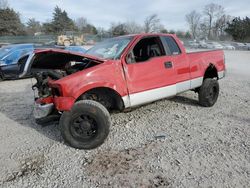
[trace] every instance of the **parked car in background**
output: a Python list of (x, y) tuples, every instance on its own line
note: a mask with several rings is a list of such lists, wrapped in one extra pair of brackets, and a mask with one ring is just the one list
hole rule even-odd
[(207, 48), (207, 43), (204, 41), (199, 41), (199, 47), (202, 48)]
[(247, 50), (250, 50), (250, 43), (245, 43)]
[(223, 49), (223, 46), (217, 42), (207, 42), (207, 48), (214, 49)]
[(199, 43), (195, 41), (188, 41), (188, 46), (191, 48), (199, 48)]
[(1, 80), (5, 79), (18, 78), (18, 71), (23, 68), (23, 64), (28, 58), (30, 53), (31, 54), (32, 53), (34, 49), (34, 45), (32, 44), (18, 44), (14, 45), (8, 45), (1, 48), (0, 49), (0, 78)]
[(59, 49), (57, 48), (64, 50), (72, 52), (85, 53), (86, 51), (83, 47), (79, 46), (70, 46), (66, 47), (52, 46), (45, 46), (30, 44), (17, 44), (15, 45), (10, 45), (0, 48), (0, 80), (11, 79), (15, 79), (28, 77), (32, 76), (29, 74), (25, 74), (25, 68), (26, 64), (30, 64), (29, 63), (32, 58), (32, 56), (34, 49), (38, 48), (47, 49), (47, 48), (54, 49), (54, 48)]
[(236, 49), (241, 50), (248, 50), (248, 48), (246, 44), (242, 43), (238, 43), (240, 42), (236, 43), (235, 47), (236, 45)]
[(224, 43), (222, 44), (223, 48), (223, 49), (228, 50), (235, 50), (236, 48), (232, 45), (228, 43)]

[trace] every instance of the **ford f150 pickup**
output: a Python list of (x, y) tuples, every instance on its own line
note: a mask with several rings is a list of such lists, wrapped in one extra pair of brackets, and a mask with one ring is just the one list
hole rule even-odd
[(38, 91), (35, 100), (35, 108), (34, 113), (38, 123), (47, 123), (51, 121), (59, 120), (60, 130), (63, 138), (70, 146), (81, 149), (92, 149), (101, 145), (105, 140), (108, 135), (111, 122), (109, 112), (113, 110), (119, 111), (173, 96), (188, 90), (192, 90), (199, 94), (199, 102), (202, 106), (209, 107), (213, 106), (217, 100), (219, 93), (219, 87), (218, 80), (225, 76), (225, 70), (224, 53), (220, 50), (187, 53), (181, 42), (175, 35), (167, 34), (137, 34), (112, 38), (99, 43), (83, 54), (53, 49), (47, 49), (36, 50), (31, 64), (25, 69), (31, 71), (38, 82), (33, 87), (34, 90)]

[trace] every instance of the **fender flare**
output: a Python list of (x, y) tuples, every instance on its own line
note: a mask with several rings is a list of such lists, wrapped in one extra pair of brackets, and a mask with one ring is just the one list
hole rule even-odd
[(94, 82), (96, 83), (92, 83), (85, 85), (76, 92), (75, 93), (73, 97), (74, 97), (76, 101), (80, 96), (90, 90), (97, 88), (106, 88), (110, 89), (114, 91), (119, 95), (120, 95), (121, 99), (124, 95), (128, 95), (127, 94), (116, 88), (118, 87), (114, 84), (105, 82)]

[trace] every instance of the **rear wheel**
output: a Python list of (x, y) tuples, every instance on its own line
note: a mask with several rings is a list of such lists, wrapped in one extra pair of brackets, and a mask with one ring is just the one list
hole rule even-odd
[(109, 113), (105, 107), (99, 103), (94, 101), (88, 100), (83, 100), (75, 103), (72, 109), (68, 112), (64, 112), (60, 119), (60, 128), (62, 136), (67, 143), (71, 146), (75, 148), (82, 149), (93, 149), (99, 146), (104, 142), (107, 137), (109, 133), (109, 129), (111, 122)]
[(218, 98), (219, 92), (219, 84), (217, 80), (210, 78), (206, 78), (203, 82), (203, 83), (199, 90), (199, 101), (200, 105), (204, 106), (205, 107), (209, 107), (213, 106), (216, 102)]

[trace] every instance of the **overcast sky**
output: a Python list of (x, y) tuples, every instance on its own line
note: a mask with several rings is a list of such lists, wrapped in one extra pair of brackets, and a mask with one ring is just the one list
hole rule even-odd
[(234, 16), (242, 16), (240, 17), (250, 16), (250, 9), (249, 0), (217, 0), (213, 1), (209, 0), (9, 0), (9, 5), (21, 14), (21, 18), (24, 23), (30, 18), (34, 18), (42, 23), (51, 19), (53, 10), (56, 5), (65, 10), (72, 19), (75, 19), (79, 17), (86, 17), (88, 21), (98, 27), (108, 28), (111, 22), (116, 22), (135, 21), (139, 23), (143, 23), (143, 20), (149, 15), (156, 13), (159, 17), (167, 29), (182, 30), (187, 30), (187, 25), (185, 21), (185, 15), (192, 10), (202, 11), (202, 10), (205, 5), (213, 2), (222, 5), (225, 9), (227, 14)]

